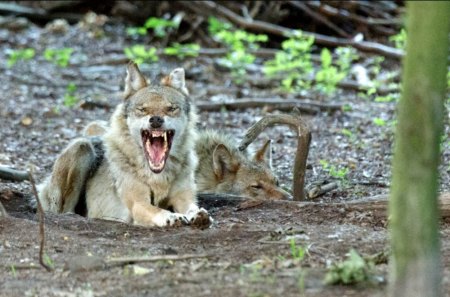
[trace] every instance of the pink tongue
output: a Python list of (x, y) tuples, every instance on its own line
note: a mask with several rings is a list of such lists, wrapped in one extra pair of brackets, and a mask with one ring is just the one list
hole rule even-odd
[(150, 141), (146, 142), (146, 148), (148, 153), (151, 160), (154, 165), (158, 165), (162, 163), (164, 160), (165, 154), (165, 150), (163, 146), (163, 141), (160, 141), (155, 139), (151, 145)]

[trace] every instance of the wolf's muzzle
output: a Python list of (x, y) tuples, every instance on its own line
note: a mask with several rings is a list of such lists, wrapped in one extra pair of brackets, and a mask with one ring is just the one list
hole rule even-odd
[(149, 121), (152, 128), (160, 128), (163, 124), (164, 123), (164, 119), (162, 117), (158, 116), (152, 116)]

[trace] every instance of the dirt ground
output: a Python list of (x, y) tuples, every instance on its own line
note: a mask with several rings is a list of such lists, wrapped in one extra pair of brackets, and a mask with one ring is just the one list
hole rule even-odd
[[(0, 181), (0, 199), (11, 216), (0, 220), (0, 296), (277, 296), (385, 296), (388, 276), (386, 260), (375, 266), (372, 282), (353, 286), (332, 286), (323, 284), (326, 268), (336, 261), (343, 260), (352, 247), (366, 258), (388, 250), (386, 216), (370, 210), (354, 210), (342, 204), (332, 206), (329, 202), (347, 202), (361, 198), (388, 193), (389, 187), (394, 125), (374, 125), (374, 117), (391, 122), (395, 113), (395, 102), (381, 103), (361, 98), (356, 92), (339, 90), (330, 97), (311, 92), (306, 95), (311, 100), (349, 104), (350, 110), (303, 115), (311, 126), (312, 138), (306, 180), (307, 184), (335, 180), (324, 167), (324, 161), (339, 168), (349, 168), (346, 178), (338, 180), (339, 188), (324, 195), (309, 206), (292, 201), (268, 202), (240, 210), (234, 203), (222, 205), (207, 201), (202, 202), (216, 220), (210, 228), (202, 230), (189, 227), (169, 228), (145, 228), (105, 221), (88, 219), (75, 215), (46, 214), (46, 252), (54, 268), (54, 272), (47, 272), (38, 265), (39, 238), (37, 217), (26, 201), (32, 198), (29, 182)], [(66, 107), (63, 103), (68, 83), (73, 82), (77, 87), (75, 95), (80, 99), (117, 105), (125, 73), (125, 63), (117, 65), (111, 62), (122, 55), (124, 47), (134, 43), (125, 33), (125, 25), (107, 24), (100, 28), (104, 34), (102, 38), (95, 38), (97, 27), (72, 25), (64, 35), (29, 23), (17, 33), (6, 27), (0, 27), (0, 57), (2, 73), (0, 92), (0, 163), (25, 171), (30, 163), (36, 166), (35, 177), (38, 182), (50, 173), (55, 156), (76, 136), (89, 121), (96, 119), (107, 120), (113, 111), (107, 108)], [(187, 83), (194, 99), (213, 102), (246, 98), (299, 98), (279, 91), (274, 85), (263, 86), (249, 83), (236, 87), (228, 73), (216, 65), (212, 57), (202, 56), (182, 61), (166, 59), (140, 68), (146, 75), (155, 78), (180, 65), (186, 69)], [(244, 134), (245, 130), (266, 113), (275, 112), (263, 108), (241, 111), (201, 112), (199, 128), (214, 128), (229, 132), (239, 140)], [(265, 131), (258, 140), (274, 139), (273, 158), (274, 169), (284, 188), (290, 188), (292, 181), (291, 171), (296, 144), (293, 132), (285, 127), (275, 127)], [(103, 264), (109, 258), (194, 254), (202, 257), (185, 260), (164, 260), (153, 262), (137, 262), (114, 266)], [(450, 296), (450, 228), (446, 221), (441, 226), (445, 296)], [(447, 122), (442, 154), (440, 191), (448, 191), (450, 187), (450, 130)], [(70, 47), (75, 50), (67, 68), (58, 67), (43, 58), (44, 48), (57, 48)], [(33, 46), (37, 54), (32, 60), (19, 62), (11, 68), (6, 68), (7, 50)], [(293, 258), (289, 243), (293, 237), (297, 245), (308, 249), (305, 258), (299, 262)], [(391, 61), (384, 66), (398, 70), (398, 63)], [(256, 67), (252, 76), (260, 76), (260, 68)], [(343, 134), (342, 129), (351, 130), (352, 137)]]

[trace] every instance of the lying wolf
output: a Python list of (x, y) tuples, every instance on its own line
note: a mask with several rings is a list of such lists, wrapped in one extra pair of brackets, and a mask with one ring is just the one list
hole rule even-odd
[(62, 152), (55, 162), (51, 176), (40, 186), (39, 195), (45, 210), (55, 212), (73, 212), (85, 202), (88, 217), (116, 220), (147, 226), (169, 226), (177, 224), (207, 224), (211, 221), (206, 211), (197, 206), (194, 173), (198, 160), (194, 150), (197, 137), (196, 126), (197, 116), (189, 98), (185, 83), (184, 69), (176, 68), (158, 84), (148, 84), (135, 63), (130, 63), (127, 68), (127, 76), (125, 82), (124, 101), (116, 107), (104, 136), (100, 139), (83, 137), (75, 140)]
[(270, 147), (270, 141), (267, 141), (252, 157), (250, 152), (246, 150), (242, 152), (237, 149), (237, 144), (233, 142), (232, 137), (223, 133), (213, 131), (200, 132), (199, 138), (196, 144), (196, 149), (199, 159), (199, 163), (195, 173), (198, 191), (200, 192), (219, 193), (227, 193), (265, 200), (272, 200), (289, 199), (291, 195), (279, 187), (277, 179), (271, 170)]

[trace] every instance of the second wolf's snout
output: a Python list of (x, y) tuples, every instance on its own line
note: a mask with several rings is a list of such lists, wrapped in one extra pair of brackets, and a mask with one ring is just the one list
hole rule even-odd
[(164, 123), (164, 119), (162, 117), (158, 116), (153, 116), (149, 119), (150, 125), (153, 128), (160, 128)]

